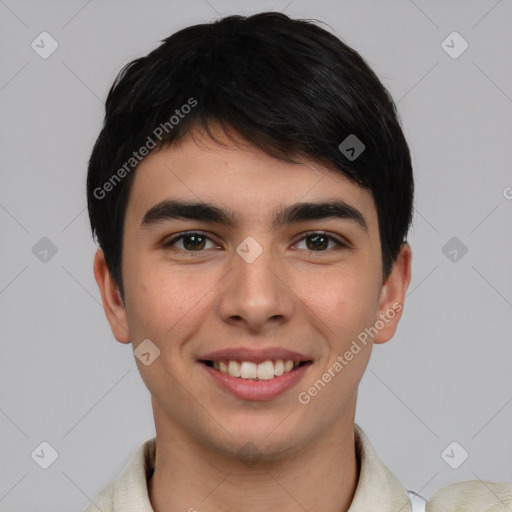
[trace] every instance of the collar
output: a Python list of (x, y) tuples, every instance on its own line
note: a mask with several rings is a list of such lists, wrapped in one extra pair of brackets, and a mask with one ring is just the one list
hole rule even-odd
[[(367, 512), (371, 510), (378, 510), (382, 512), (411, 512), (410, 496), (397, 479), (378, 457), (365, 434), (358, 425), (354, 423), (355, 450), (360, 470), (359, 478), (354, 497), (348, 512)], [(156, 449), (156, 438), (152, 438), (141, 445), (133, 455), (118, 477), (108, 486), (95, 497), (94, 502), (103, 512), (154, 512), (149, 499), (147, 483), (153, 474)], [(97, 509), (92, 505), (84, 512), (91, 512)]]
[(347, 512), (367, 512), (371, 510), (378, 510), (384, 512), (411, 512), (410, 496), (395, 476), (379, 458), (362, 429), (356, 423), (354, 426), (356, 456), (359, 462), (360, 468), (359, 478), (354, 497)]

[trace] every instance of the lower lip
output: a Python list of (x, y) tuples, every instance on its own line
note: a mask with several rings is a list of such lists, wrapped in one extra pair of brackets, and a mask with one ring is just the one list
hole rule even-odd
[(256, 381), (233, 377), (209, 366), (203, 363), (199, 363), (222, 389), (226, 390), (238, 398), (246, 400), (270, 400), (286, 392), (298, 383), (313, 363), (309, 362), (301, 366), (280, 376), (267, 380)]

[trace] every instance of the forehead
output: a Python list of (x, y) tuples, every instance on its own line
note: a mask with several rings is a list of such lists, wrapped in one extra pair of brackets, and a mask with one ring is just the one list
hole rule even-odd
[(216, 205), (237, 214), (236, 218), (245, 224), (275, 221), (276, 207), (298, 203), (340, 200), (360, 212), (369, 228), (377, 224), (375, 205), (370, 192), (360, 187), (339, 172), (311, 160), (302, 160), (298, 165), (274, 158), (252, 145), (232, 135), (228, 136), (216, 131), (215, 137), (222, 142), (221, 146), (205, 134), (195, 131), (189, 133), (176, 144), (151, 153), (138, 165), (130, 193), (126, 224), (140, 223), (148, 210), (165, 200), (177, 199), (195, 203), (203, 202)]

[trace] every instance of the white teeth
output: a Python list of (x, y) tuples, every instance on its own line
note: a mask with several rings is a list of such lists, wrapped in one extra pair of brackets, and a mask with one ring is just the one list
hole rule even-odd
[(258, 372), (258, 366), (256, 363), (244, 361), (241, 364), (240, 371), (241, 377), (246, 379), (250, 379), (257, 378)]
[(257, 376), (259, 380), (268, 380), (273, 378), (274, 376), (274, 364), (270, 361), (266, 361), (262, 363), (260, 363), (257, 367)]
[(227, 372), (230, 376), (235, 377), (240, 377), (241, 375), (241, 370), (240, 365), (238, 361), (231, 361), (233, 360), (229, 361), (228, 370)]
[(268, 360), (259, 364), (248, 361), (238, 361), (234, 360), (224, 361), (213, 361), (213, 367), (225, 374), (235, 377), (246, 379), (250, 379), (269, 380), (273, 378), (284, 374), (299, 366), (300, 363), (289, 360), (284, 361), (279, 359), (275, 361)]
[(284, 372), (284, 364), (283, 360), (276, 360), (275, 364), (274, 365), (274, 374), (275, 376), (279, 376), (283, 374)]

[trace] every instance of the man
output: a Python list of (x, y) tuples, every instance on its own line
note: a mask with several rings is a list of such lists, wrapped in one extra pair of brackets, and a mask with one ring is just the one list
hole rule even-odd
[(361, 57), (333, 35), (309, 22), (291, 19), (281, 13), (263, 13), (249, 17), (231, 16), (210, 24), (189, 27), (171, 36), (148, 55), (132, 62), (120, 72), (107, 98), (105, 122), (90, 159), (87, 188), (91, 228), (100, 245), (94, 261), (94, 273), (113, 334), (120, 343), (132, 343), (139, 371), (151, 395), (157, 437), (142, 445), (118, 478), (98, 495), (87, 510), (194, 511), (411, 511), (410, 495), (377, 456), (363, 431), (354, 423), (358, 385), (367, 366), (373, 344), (389, 341), (396, 331), (410, 279), (411, 251), (406, 239), (412, 216), (413, 178), (409, 151), (391, 97)]

